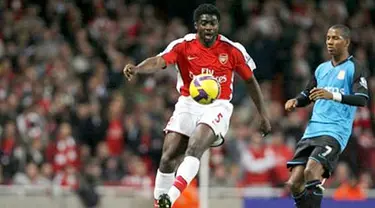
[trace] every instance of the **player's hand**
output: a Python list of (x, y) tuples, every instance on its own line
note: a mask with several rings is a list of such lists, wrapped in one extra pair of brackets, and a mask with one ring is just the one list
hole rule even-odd
[(135, 74), (135, 68), (137, 67), (131, 64), (127, 64), (123, 70), (123, 72), (125, 76), (128, 80), (129, 81), (131, 81), (132, 78)]
[(297, 106), (297, 99), (293, 98), (294, 99), (289, 99), (285, 104), (285, 109), (286, 111), (290, 111), (294, 110)]
[(320, 88), (313, 88), (310, 92), (309, 99), (313, 101), (315, 101), (319, 99), (329, 99), (327, 100), (333, 99), (333, 94), (330, 92), (324, 89)]
[(270, 122), (268, 118), (264, 116), (262, 116), (260, 127), (260, 131), (261, 131), (263, 137), (264, 137), (271, 132), (271, 126)]

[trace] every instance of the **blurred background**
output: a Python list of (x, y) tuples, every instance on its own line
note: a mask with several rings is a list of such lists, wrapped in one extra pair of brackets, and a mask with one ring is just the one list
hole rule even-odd
[[(191, 0), (1, 0), (0, 5), (0, 164), (0, 204), (4, 207), (24, 207), (25, 203), (30, 207), (151, 207), (154, 176), (159, 162), (164, 136), (162, 130), (172, 113), (178, 94), (175, 88), (176, 77), (174, 69), (168, 69), (151, 76), (138, 76), (130, 82), (126, 82), (121, 72), (126, 63), (137, 63), (160, 52), (172, 41), (194, 31), (192, 18), (194, 9), (201, 3), (213, 3), (220, 9), (222, 17), (221, 24), (221, 33), (231, 39), (242, 43), (257, 64), (255, 74), (261, 84), (274, 132), (263, 140), (258, 132), (257, 112), (247, 93), (243, 81), (236, 78), (234, 101), (235, 106), (230, 129), (223, 146), (211, 149), (210, 164), (210, 195), (218, 200), (233, 199), (228, 205), (234, 207), (258, 207), (252, 197), (270, 197), (288, 200), (285, 207), (292, 207), (288, 191), (282, 187), (289, 174), (284, 163), (292, 157), (296, 143), (302, 135), (311, 112), (311, 106), (286, 114), (283, 108), (284, 102), (301, 91), (315, 69), (320, 63), (330, 58), (325, 49), (325, 35), (329, 26), (339, 23), (347, 24), (352, 30), (351, 52), (368, 70), (369, 88), (375, 93), (375, 2), (371, 0), (324, 0), (314, 1), (292, 0), (219, 0), (213, 1)], [(328, 197), (337, 200), (357, 200), (372, 204), (355, 207), (375, 207), (375, 201), (370, 200), (375, 194), (370, 190), (374, 188), (375, 164), (375, 106), (372, 100), (368, 107), (358, 109), (351, 139), (341, 158), (333, 177), (326, 182)], [(177, 207), (198, 207), (198, 178), (190, 187)], [(80, 200), (76, 203), (71, 201), (76, 195)], [(244, 156), (252, 160), (243, 160)]]

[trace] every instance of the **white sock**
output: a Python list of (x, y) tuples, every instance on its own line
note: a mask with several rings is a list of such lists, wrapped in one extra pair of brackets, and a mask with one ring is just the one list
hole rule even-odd
[(158, 199), (162, 194), (168, 193), (168, 191), (172, 186), (175, 179), (175, 173), (162, 173), (158, 168), (155, 180), (154, 195), (154, 199)]
[(183, 191), (194, 178), (197, 174), (199, 169), (200, 163), (199, 159), (195, 157), (190, 156), (186, 156), (183, 161), (179, 167), (177, 171), (177, 175), (175, 180), (173, 186), (169, 189), (168, 194), (171, 200), (173, 206), (174, 203), (181, 194)]

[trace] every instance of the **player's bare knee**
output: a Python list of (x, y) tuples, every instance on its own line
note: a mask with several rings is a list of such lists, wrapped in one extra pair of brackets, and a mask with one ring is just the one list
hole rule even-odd
[(163, 154), (163, 156), (161, 158), (159, 168), (161, 172), (173, 172), (175, 168), (175, 163), (173, 158), (171, 158), (169, 154)]
[(204, 123), (202, 123), (197, 126), (196, 130), (190, 139), (185, 155), (188, 156), (192, 156), (197, 158), (201, 158), (203, 154), (211, 145), (216, 139), (217, 138), (214, 133), (213, 129), (208, 125)]
[(293, 193), (299, 193), (300, 191), (301, 190), (302, 190), (304, 186), (304, 182), (302, 181), (294, 181), (289, 179), (285, 184), (286, 187), (290, 189)]

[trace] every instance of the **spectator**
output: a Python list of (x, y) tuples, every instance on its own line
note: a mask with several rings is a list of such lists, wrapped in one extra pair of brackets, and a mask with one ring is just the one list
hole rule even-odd
[(356, 179), (355, 178), (351, 178), (350, 180), (344, 183), (343, 183), (336, 189), (334, 195), (333, 193), (333, 198), (336, 200), (365, 200), (367, 197), (364, 191), (358, 184)]
[(130, 160), (128, 164), (129, 166), (128, 168), (129, 172), (122, 179), (121, 184), (124, 186), (131, 187), (142, 191), (142, 195), (147, 196), (151, 193), (146, 191), (152, 187), (152, 179), (149, 175), (147, 171), (147, 167), (145, 163), (139, 157), (135, 156), (133, 156), (131, 160)]
[(119, 183), (124, 175), (124, 173), (120, 168), (119, 163), (117, 158), (112, 158), (114, 157), (110, 158), (106, 161), (103, 171), (102, 179), (108, 184), (115, 184), (115, 185)]
[(10, 121), (9, 121), (5, 124), (4, 133), (1, 139), (1, 149), (0, 147), (1, 154), (10, 155), (11, 155), (17, 143), (16, 138), (17, 140), (16, 130), (16, 126), (14, 122)]
[(20, 173), (22, 172), (17, 173), (14, 177), (14, 184), (17, 185), (39, 185), (46, 186), (50, 185), (50, 180), (46, 178), (44, 178), (41, 174), (40, 176), (40, 172), (36, 164), (34, 163), (29, 163), (25, 168), (25, 173)]
[(77, 190), (79, 187), (79, 179), (77, 174), (77, 170), (74, 166), (68, 165), (62, 170), (57, 173), (54, 178), (53, 181), (54, 184), (65, 188), (69, 190)]
[(51, 164), (47, 163), (45, 163), (41, 166), (40, 171), (40, 173), (42, 177), (50, 181), (52, 181), (54, 174), (53, 168)]
[(243, 179), (240, 186), (270, 186), (271, 181), (271, 171), (276, 165), (278, 161), (273, 150), (266, 144), (264, 142), (262, 136), (258, 133), (254, 133), (251, 137), (250, 144), (246, 145), (247, 144), (240, 144), (239, 150), (241, 153), (241, 163), (244, 168), (244, 174)]
[(121, 154), (125, 147), (124, 138), (124, 131), (122, 121), (122, 115), (124, 107), (124, 103), (121, 96), (115, 96), (109, 105), (108, 114), (108, 128), (106, 134), (106, 138), (105, 138), (109, 153), (110, 156), (118, 156)]
[(272, 170), (272, 177), (273, 185), (276, 186), (283, 187), (285, 183), (285, 181), (287, 181), (289, 177), (289, 172), (285, 167), (286, 162), (292, 158), (293, 154), (292, 149), (285, 144), (285, 139), (282, 131), (274, 130), (273, 134), (272, 132), (271, 142), (270, 146), (274, 153), (276, 158), (277, 158), (277, 162)]
[(359, 175), (359, 180), (358, 184), (360, 188), (361, 188), (364, 192), (367, 197), (368, 192), (371, 188), (372, 186), (373, 188), (373, 182), (371, 174), (371, 172), (367, 171), (363, 172)]
[(69, 123), (62, 123), (59, 128), (57, 136), (57, 140), (55, 142), (50, 144), (49, 149), (47, 153), (47, 161), (53, 164), (54, 170), (56, 172), (60, 172), (60, 171), (64, 172), (66, 167), (72, 167), (69, 169), (74, 169), (78, 168), (79, 164), (79, 159), (78, 148), (74, 139), (72, 135), (71, 127)]
[(235, 178), (233, 177), (231, 177), (230, 172), (229, 172), (224, 164), (218, 164), (213, 170), (212, 177), (210, 177), (210, 183), (209, 181), (210, 186), (215, 187), (231, 187), (235, 185)]
[(329, 184), (328, 186), (332, 188), (338, 188), (341, 184), (345, 183), (349, 183), (351, 179), (351, 173), (348, 164), (344, 162), (339, 162), (332, 178), (330, 182), (327, 183)]

